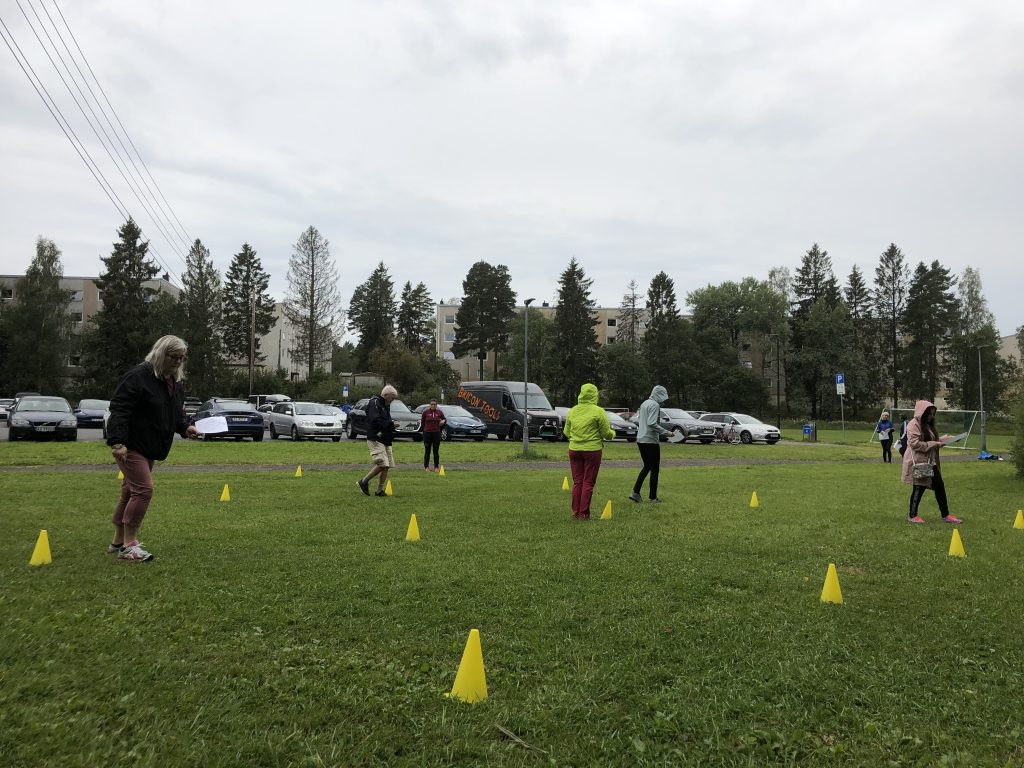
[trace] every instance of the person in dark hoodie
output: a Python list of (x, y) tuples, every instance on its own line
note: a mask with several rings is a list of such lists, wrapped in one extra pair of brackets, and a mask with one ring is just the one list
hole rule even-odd
[(629, 499), (637, 503), (642, 502), (641, 490), (645, 479), (650, 475), (649, 498), (652, 503), (661, 503), (658, 493), (658, 482), (660, 466), (660, 435), (672, 433), (660, 425), (661, 406), (668, 398), (667, 390), (662, 385), (655, 385), (649, 399), (643, 402), (637, 414), (637, 437), (636, 442), (644, 465), (637, 478)]
[(176, 336), (166, 335), (156, 341), (144, 362), (129, 370), (119, 383), (110, 402), (107, 426), (107, 443), (123, 476), (120, 498), (112, 519), (115, 530), (113, 541), (107, 548), (107, 554), (115, 554), (121, 559), (136, 562), (145, 562), (153, 559), (153, 555), (144, 549), (138, 540), (138, 533), (153, 495), (152, 469), (154, 461), (166, 460), (176, 432), (183, 437), (196, 438), (200, 435), (194, 426), (188, 425), (184, 410), (185, 390), (182, 381), (187, 350), (186, 342)]
[(397, 390), (391, 385), (386, 385), (378, 396), (372, 397), (366, 407), (367, 443), (372, 458), (372, 466), (367, 475), (356, 483), (364, 495), (370, 496), (369, 483), (375, 476), (378, 481), (378, 486), (374, 496), (385, 497), (388, 472), (395, 464), (392, 448), (396, 424), (390, 415), (390, 403), (397, 398)]
[[(919, 505), (925, 491), (929, 488), (933, 490), (943, 521), (952, 524), (960, 524), (961, 520), (949, 513), (947, 498), (940, 468), (939, 449), (945, 445), (948, 436), (939, 437), (935, 424), (936, 406), (927, 400), (919, 400), (915, 407), (914, 418), (909, 421), (906, 432), (907, 440), (907, 449), (903, 457), (902, 474), (903, 483), (913, 484), (909, 508), (909, 522), (913, 524), (922, 524), (926, 522), (919, 514)], [(915, 476), (914, 465), (920, 466), (931, 465), (931, 476)]]

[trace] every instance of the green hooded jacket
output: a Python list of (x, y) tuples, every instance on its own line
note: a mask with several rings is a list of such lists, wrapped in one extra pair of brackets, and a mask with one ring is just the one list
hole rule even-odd
[(569, 411), (566, 417), (563, 432), (569, 439), (569, 449), (576, 451), (602, 451), (603, 440), (614, 440), (615, 432), (611, 429), (607, 413), (598, 404), (598, 390), (595, 385), (588, 383), (582, 385), (578, 400), (578, 404)]

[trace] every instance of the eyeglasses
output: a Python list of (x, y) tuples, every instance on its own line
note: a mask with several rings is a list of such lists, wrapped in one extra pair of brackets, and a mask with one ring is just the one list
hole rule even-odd
[(188, 358), (186, 354), (177, 354), (179, 355), (167, 354), (168, 359), (172, 360), (176, 362), (181, 362)]

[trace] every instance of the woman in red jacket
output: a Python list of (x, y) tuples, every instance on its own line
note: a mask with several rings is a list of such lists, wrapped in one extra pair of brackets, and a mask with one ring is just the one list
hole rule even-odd
[[(441, 437), (441, 431), (446, 422), (443, 412), (438, 408), (436, 399), (431, 399), (429, 407), (421, 413), (421, 430), (424, 447), (424, 471), (438, 471), (439, 466), (439, 448)], [(433, 452), (433, 470), (429, 466), (430, 453)]]

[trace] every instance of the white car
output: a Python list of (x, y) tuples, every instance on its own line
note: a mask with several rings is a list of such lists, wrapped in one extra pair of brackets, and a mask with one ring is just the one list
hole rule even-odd
[(276, 403), (271, 410), (262, 414), (268, 424), (271, 439), (276, 439), (281, 436), (290, 436), (292, 440), (313, 439), (320, 437), (328, 437), (337, 443), (345, 433), (345, 421), (331, 410), (330, 406), (312, 402), (289, 402)]
[(722, 439), (722, 434), (731, 426), (738, 432), (741, 442), (747, 444), (757, 441), (763, 441), (770, 445), (778, 442), (781, 438), (781, 433), (775, 426), (764, 423), (754, 417), (745, 414), (733, 412), (711, 412), (700, 416), (699, 421), (711, 422), (716, 425), (716, 431), (719, 439)]

